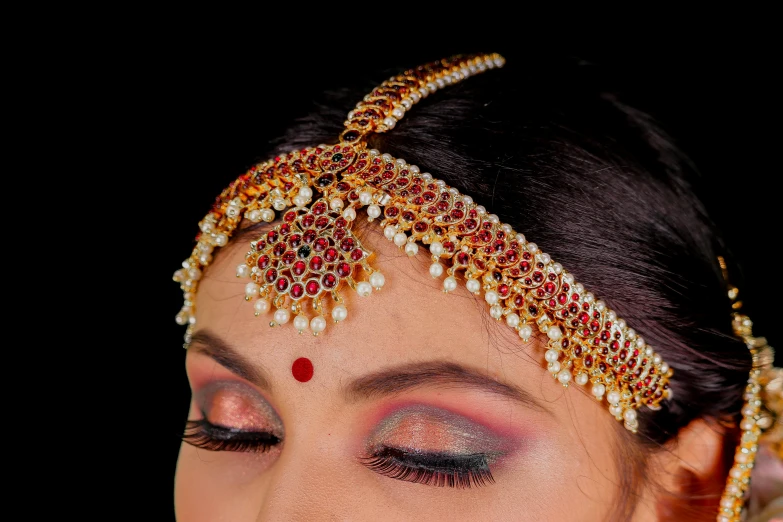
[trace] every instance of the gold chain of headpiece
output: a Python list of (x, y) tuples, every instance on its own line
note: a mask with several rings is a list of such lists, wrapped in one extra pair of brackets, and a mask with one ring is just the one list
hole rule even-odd
[[(729, 297), (732, 302), (732, 324), (735, 335), (744, 341), (751, 353), (752, 365), (744, 396), (745, 402), (742, 411), (742, 419), (740, 423), (741, 437), (720, 503), (720, 512), (717, 518), (718, 522), (739, 522), (742, 518), (742, 513), (750, 483), (751, 476), (763, 431), (768, 430), (763, 436), (778, 457), (783, 459), (783, 424), (777, 421), (783, 413), (783, 369), (774, 367), (774, 351), (763, 337), (753, 337), (752, 322), (747, 316), (739, 313), (743, 302), (737, 300), (739, 290), (729, 283)], [(719, 261), (725, 280), (729, 282), (726, 261), (720, 256)]]
[[(272, 327), (292, 321), (296, 330), (318, 333), (326, 329), (325, 299), (332, 299), (331, 317), (338, 322), (348, 315), (339, 291), (344, 283), (363, 297), (385, 285), (385, 277), (371, 266), (372, 255), (350, 231), (359, 209), (365, 206), (369, 221), (379, 220), (385, 236), (411, 256), (418, 252), (420, 243), (428, 246), (433, 263), (429, 272), (435, 279), (444, 275), (443, 288), (447, 293), (457, 289), (459, 276), (472, 294), (483, 294), (492, 317), (514, 329), (524, 341), (533, 336), (533, 326), (548, 336), (547, 367), (552, 376), (565, 386), (573, 381), (582, 386), (591, 383), (592, 395), (599, 401), (606, 400), (611, 414), (631, 431), (638, 430), (637, 409), (644, 405), (656, 410), (671, 393), (668, 382), (673, 371), (636, 332), (539, 248), (464, 194), (403, 160), (366, 148), (366, 135), (391, 130), (413, 105), (437, 90), (505, 63), (498, 53), (450, 58), (412, 69), (390, 79), (370, 93), (349, 114), (339, 144), (302, 149), (255, 166), (224, 190), (208, 215), (200, 223), (201, 231), (192, 254), (174, 276), (184, 291), (185, 303), (176, 321), (188, 325), (187, 344), (195, 322), (195, 291), (203, 270), (210, 263), (214, 248), (225, 246), (243, 218), (253, 222), (273, 222), (276, 210), (282, 213), (282, 222), (252, 244), (245, 261), (237, 270), (237, 276), (251, 278), (244, 291), (258, 316), (272, 311)], [(316, 315), (309, 320), (305, 313), (308, 306)], [(362, 272), (369, 278), (363, 282), (357, 279)]]

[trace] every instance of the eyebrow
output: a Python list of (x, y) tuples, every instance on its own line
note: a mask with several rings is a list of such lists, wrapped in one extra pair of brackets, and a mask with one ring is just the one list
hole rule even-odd
[(271, 390), (271, 383), (265, 372), (249, 361), (232, 346), (222, 338), (207, 329), (203, 329), (195, 332), (192, 336), (188, 349), (198, 353), (203, 353), (231, 372), (264, 390)]
[(527, 391), (515, 385), (501, 382), (476, 370), (452, 362), (438, 361), (431, 361), (406, 364), (385, 369), (356, 379), (343, 390), (348, 401), (369, 400), (394, 395), (411, 390), (426, 387), (441, 387), (446, 388), (467, 387), (476, 389), (515, 400), (532, 409), (552, 414), (551, 410)]
[[(411, 390), (430, 387), (453, 388), (468, 387), (517, 401), (529, 408), (546, 413), (553, 414), (551, 410), (529, 392), (513, 384), (501, 382), (477, 370), (463, 366), (453, 362), (439, 361), (424, 361), (404, 364), (387, 368), (355, 379), (346, 385), (342, 391), (345, 398), (348, 402), (376, 399), (395, 395)], [(263, 370), (239, 353), (236, 349), (223, 339), (206, 328), (192, 334), (189, 350), (207, 355), (231, 372), (264, 390), (272, 390), (271, 381)]]

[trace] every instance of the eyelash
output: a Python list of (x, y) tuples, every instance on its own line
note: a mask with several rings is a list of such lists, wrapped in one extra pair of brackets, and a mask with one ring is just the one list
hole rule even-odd
[(387, 477), (405, 481), (441, 487), (468, 488), (472, 486), (480, 487), (494, 483), (494, 479), (489, 468), (486, 454), (457, 455), (442, 453), (415, 453), (395, 448), (384, 447), (372, 455), (361, 459), (362, 463), (371, 470)]
[(222, 451), (245, 452), (264, 453), (281, 442), (277, 436), (267, 432), (254, 432), (227, 428), (215, 425), (204, 418), (197, 420), (188, 420), (182, 437), (183, 441), (195, 447), (212, 451)]

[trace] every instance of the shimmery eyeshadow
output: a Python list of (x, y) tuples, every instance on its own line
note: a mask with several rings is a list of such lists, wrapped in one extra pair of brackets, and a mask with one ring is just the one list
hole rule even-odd
[(276, 412), (264, 398), (250, 387), (242, 383), (227, 381), (217, 381), (209, 384), (196, 392), (194, 396), (196, 403), (209, 422), (222, 427), (250, 431), (267, 431), (281, 437), (283, 433), (282, 422)]
[(308, 358), (302, 357), (295, 360), (292, 366), (292, 373), (295, 379), (300, 382), (307, 382), (312, 378), (314, 371), (312, 362)]
[(391, 447), (416, 452), (443, 452), (456, 455), (465, 455), (481, 453), (489, 455), (502, 455), (512, 450), (516, 442), (499, 435), (488, 428), (450, 411), (427, 405), (411, 405), (396, 410), (383, 419), (372, 432), (367, 441), (367, 447), (371, 452), (380, 447)]

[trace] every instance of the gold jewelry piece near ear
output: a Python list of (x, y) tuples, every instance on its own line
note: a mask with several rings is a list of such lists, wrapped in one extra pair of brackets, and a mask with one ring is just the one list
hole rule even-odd
[(736, 449), (734, 463), (729, 473), (726, 486), (720, 501), (720, 513), (717, 518), (718, 522), (739, 522), (742, 518), (742, 513), (760, 442), (769, 443), (778, 457), (783, 458), (783, 426), (778, 420), (783, 414), (783, 369), (774, 367), (774, 351), (763, 337), (753, 337), (752, 321), (746, 316), (737, 312), (741, 307), (741, 302), (737, 300), (739, 291), (729, 281), (725, 260), (720, 256), (718, 260), (729, 288), (728, 294), (734, 310), (732, 324), (735, 335), (743, 340), (750, 351), (752, 359), (752, 366), (745, 392), (740, 427), (742, 431), (740, 443)]
[[(337, 322), (349, 315), (338, 292), (345, 283), (364, 298), (383, 286), (386, 279), (370, 265), (371, 255), (350, 232), (358, 210), (365, 206), (369, 221), (379, 220), (385, 237), (411, 256), (418, 253), (420, 244), (428, 246), (431, 257), (430, 276), (443, 279), (443, 292), (456, 291), (460, 277), (471, 294), (483, 295), (493, 319), (503, 320), (525, 341), (533, 335), (533, 326), (548, 336), (547, 367), (552, 376), (566, 387), (572, 380), (582, 386), (592, 382), (592, 394), (599, 402), (606, 398), (610, 412), (632, 432), (638, 430), (637, 409), (644, 405), (656, 410), (671, 393), (669, 382), (672, 370), (637, 333), (545, 253), (468, 196), (407, 162), (365, 147), (367, 135), (392, 130), (411, 107), (435, 91), (492, 68), (504, 66), (504, 60), (498, 53), (447, 59), (409, 70), (388, 80), (363, 99), (348, 116), (339, 144), (302, 149), (255, 166), (225, 189), (208, 215), (201, 222), (196, 248), (174, 277), (185, 293), (185, 303), (176, 321), (188, 325), (187, 343), (195, 321), (194, 296), (203, 269), (210, 263), (213, 248), (225, 246), (243, 217), (252, 222), (273, 222), (276, 210), (282, 213), (282, 221), (264, 236), (252, 242), (245, 262), (237, 268), (237, 276), (250, 278), (244, 293), (258, 316), (274, 310), (270, 325), (278, 326), (293, 320), (295, 330), (318, 334), (326, 329), (326, 301), (332, 301), (331, 316)], [(360, 280), (359, 272), (367, 274), (367, 280)], [(308, 308), (315, 314), (308, 319)]]

